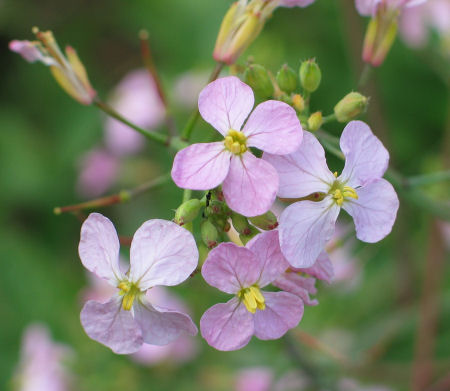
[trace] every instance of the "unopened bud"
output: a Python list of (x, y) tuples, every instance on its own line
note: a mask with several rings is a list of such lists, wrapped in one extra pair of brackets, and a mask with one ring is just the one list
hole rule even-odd
[(278, 72), (276, 76), (276, 80), (278, 85), (280, 89), (288, 94), (294, 92), (297, 88), (297, 76), (294, 70), (285, 63)]
[(368, 104), (368, 98), (357, 92), (351, 92), (338, 102), (334, 108), (334, 112), (337, 120), (340, 122), (347, 122), (353, 119), (366, 111)]
[(323, 123), (323, 117), (321, 112), (319, 111), (310, 115), (310, 116), (308, 119), (308, 129), (313, 132), (316, 131), (320, 128)]
[(259, 216), (249, 218), (250, 222), (257, 227), (264, 230), (271, 230), (277, 227), (278, 226), (278, 222), (276, 217), (273, 212), (269, 211), (264, 214)]
[(262, 66), (258, 64), (249, 65), (244, 74), (244, 81), (254, 90), (255, 94), (262, 98), (268, 98), (272, 96), (274, 92), (273, 84), (266, 69)]
[(214, 248), (218, 243), (217, 244), (218, 236), (218, 232), (215, 226), (207, 219), (205, 219), (201, 224), (201, 237), (204, 244), (210, 249)]
[(190, 199), (179, 206), (175, 214), (174, 222), (180, 225), (183, 225), (192, 221), (196, 218), (201, 208), (201, 202), (197, 199)]
[(240, 234), (239, 237), (243, 244), (245, 245), (254, 237), (260, 233), (260, 231), (256, 228), (252, 226), (251, 225), (250, 232), (247, 234)]
[(305, 106), (305, 102), (303, 97), (299, 94), (294, 94), (292, 97), (292, 105), (297, 111), (301, 113), (304, 110)]
[(319, 87), (321, 80), (321, 71), (318, 65), (315, 61), (315, 59), (308, 59), (310, 60), (303, 61), (300, 67), (299, 73), (301, 84), (304, 89), (309, 92), (314, 92)]
[(233, 226), (238, 233), (240, 234), (247, 235), (251, 233), (251, 226), (248, 222), (247, 218), (239, 214), (235, 213), (233, 213), (231, 217), (232, 222)]

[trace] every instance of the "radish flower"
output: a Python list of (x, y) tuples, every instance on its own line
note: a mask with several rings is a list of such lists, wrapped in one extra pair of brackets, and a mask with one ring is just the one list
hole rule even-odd
[(398, 197), (391, 184), (382, 178), (388, 166), (389, 156), (388, 152), (366, 124), (360, 121), (352, 121), (345, 127), (340, 140), (340, 147), (346, 158), (344, 170), (339, 177), (327, 168), (324, 149), (311, 133), (305, 131), (302, 145), (296, 152), (288, 156), (277, 156), (267, 153), (262, 157), (277, 169), (280, 179), (279, 198), (301, 198), (316, 192), (320, 194), (321, 201), (302, 201), (294, 203), (284, 210), (279, 220), (280, 243), (283, 254), (293, 267), (304, 268), (313, 265), (326, 243), (333, 235), (335, 224), (341, 208), (347, 211), (353, 218), (358, 239), (371, 243), (379, 241), (389, 234), (394, 223), (399, 205)]
[(219, 350), (227, 351), (240, 349), (246, 345), (254, 334), (258, 339), (266, 340), (277, 339), (299, 323), (303, 314), (303, 303), (301, 299), (293, 294), (281, 291), (277, 292), (262, 291), (263, 288), (271, 283), (289, 267), (280, 250), (278, 239), (278, 233), (274, 231), (268, 231), (257, 236), (248, 243), (246, 247), (240, 247), (232, 243), (223, 243), (211, 251), (202, 268), (202, 274), (207, 283), (224, 292), (235, 295), (231, 300), (226, 303), (216, 304), (205, 312), (200, 321), (201, 332), (208, 344)]
[(198, 260), (198, 253), (195, 241), (190, 232), (172, 222), (161, 220), (148, 220), (136, 232), (131, 243), (130, 256), (130, 270), (124, 275), (119, 266), (119, 240), (113, 225), (110, 220), (98, 213), (91, 213), (81, 228), (81, 238), (79, 246), (79, 253), (82, 263), (87, 269), (117, 288), (117, 293), (106, 304), (90, 300), (84, 306), (81, 313), (81, 323), (89, 337), (105, 345), (118, 354), (129, 354), (138, 351), (143, 343), (155, 345), (166, 345), (183, 334), (197, 335), (197, 329), (189, 316), (183, 313), (158, 307), (148, 301), (145, 294), (147, 290), (155, 286), (174, 286), (186, 280), (196, 267)]
[(252, 89), (236, 77), (232, 76), (216, 80), (205, 87), (199, 95), (199, 110), (202, 117), (224, 136), (223, 141), (210, 143), (194, 144), (178, 152), (174, 160), (172, 171), (172, 178), (179, 187), (195, 190), (210, 190), (222, 184), (225, 200), (231, 209), (246, 216), (257, 216), (267, 212), (275, 199), (278, 188), (278, 176), (273, 166), (266, 161), (257, 158), (250, 152), (249, 147), (255, 147), (275, 155), (283, 155), (292, 153), (300, 146), (303, 132), (299, 121), (293, 108), (282, 102), (270, 100), (259, 104), (249, 117), (244, 127), (242, 127), (254, 104), (254, 97)]

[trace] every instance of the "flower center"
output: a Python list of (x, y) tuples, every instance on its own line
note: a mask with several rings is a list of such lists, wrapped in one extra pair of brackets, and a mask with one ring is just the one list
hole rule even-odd
[(137, 285), (128, 281), (121, 281), (118, 286), (120, 290), (119, 295), (123, 296), (122, 303), (122, 305), (123, 309), (128, 311), (131, 310), (134, 301), (137, 296), (139, 296), (140, 292), (141, 292)]
[(345, 186), (340, 182), (336, 180), (333, 184), (328, 194), (330, 194), (338, 206), (342, 206), (342, 205), (347, 197), (348, 198), (358, 199), (358, 195), (355, 189), (349, 186)]
[(233, 129), (230, 129), (227, 135), (224, 140), (225, 148), (235, 155), (241, 155), (247, 151), (247, 147), (246, 143), (247, 139), (245, 135), (241, 131), (237, 131)]
[(256, 312), (256, 309), (263, 310), (265, 309), (265, 299), (257, 285), (253, 285), (253, 286), (246, 288), (240, 290), (237, 295), (239, 299), (243, 302), (247, 310), (253, 314)]

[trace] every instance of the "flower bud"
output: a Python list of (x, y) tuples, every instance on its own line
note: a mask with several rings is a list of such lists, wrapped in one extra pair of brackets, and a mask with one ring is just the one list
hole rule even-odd
[(299, 73), (300, 77), (301, 84), (304, 89), (309, 92), (313, 92), (319, 87), (321, 80), (321, 71), (318, 65), (315, 61), (315, 59), (308, 59), (310, 60), (303, 61), (300, 67)]
[(193, 221), (197, 216), (200, 211), (201, 207), (201, 202), (197, 199), (190, 199), (179, 206), (175, 214), (174, 222), (181, 226), (185, 224)]
[(285, 63), (278, 72), (276, 76), (276, 80), (278, 85), (280, 89), (288, 94), (290, 94), (296, 90), (298, 82), (297, 81), (297, 76), (294, 70)]
[(321, 112), (319, 111), (310, 115), (310, 116), (308, 119), (308, 129), (313, 132), (316, 131), (320, 128), (323, 123), (323, 117)]
[(242, 243), (245, 245), (254, 237), (260, 233), (260, 231), (256, 228), (254, 226), (250, 226), (250, 232), (247, 234), (240, 234), (239, 237)]
[(262, 66), (258, 64), (250, 64), (244, 74), (244, 81), (254, 90), (255, 94), (264, 99), (272, 96), (274, 92), (273, 84), (266, 69)]
[(69, 95), (81, 103), (87, 105), (91, 104), (96, 95), (95, 91), (90, 84), (87, 73), (75, 50), (69, 46), (66, 47), (66, 56), (62, 53), (51, 31), (41, 32), (36, 26), (32, 31), (40, 41), (12, 41), (9, 46), (10, 50), (21, 54), (23, 58), (30, 62), (40, 61), (45, 65), (50, 67), (51, 72), (58, 83)]
[(231, 217), (232, 222), (233, 226), (238, 233), (240, 234), (247, 235), (251, 233), (251, 226), (248, 222), (247, 218), (239, 214), (235, 213), (233, 213)]
[(261, 229), (266, 230), (270, 230), (274, 229), (278, 226), (278, 222), (276, 217), (273, 212), (269, 211), (264, 214), (259, 216), (254, 217), (250, 217), (249, 220), (252, 224)]
[(294, 94), (292, 97), (292, 105), (295, 109), (297, 111), (300, 113), (304, 110), (305, 106), (305, 102), (303, 97), (299, 94)]
[(336, 119), (340, 122), (347, 122), (353, 119), (362, 113), (367, 109), (368, 103), (368, 98), (357, 92), (351, 92), (348, 94), (338, 102), (334, 108), (334, 112)]
[(219, 234), (215, 226), (208, 220), (210, 219), (206, 219), (202, 221), (200, 229), (201, 231), (201, 237), (204, 244), (210, 249), (214, 248), (218, 244), (217, 242)]

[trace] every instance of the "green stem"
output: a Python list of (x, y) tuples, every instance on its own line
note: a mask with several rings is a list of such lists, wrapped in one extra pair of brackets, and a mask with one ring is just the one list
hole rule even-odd
[[(186, 125), (183, 130), (181, 135), (181, 139), (184, 141), (188, 141), (190, 138), (194, 127), (199, 117), (199, 112), (197, 108), (196, 110), (190, 117), (187, 124)], [(224, 63), (216, 63), (215, 67), (212, 72), (209, 79), (208, 83), (209, 83), (217, 79), (221, 72), (224, 66)]]
[(420, 175), (415, 176), (407, 178), (407, 185), (412, 187), (417, 186), (428, 185), (450, 180), (450, 170), (446, 170), (448, 171), (435, 172), (435, 173)]
[(119, 193), (104, 197), (102, 197), (77, 204), (54, 208), (54, 213), (57, 215), (69, 212), (75, 212), (88, 209), (94, 209), (98, 208), (126, 202), (135, 197), (146, 192), (151, 189), (168, 182), (171, 180), (171, 175), (168, 173), (140, 185), (134, 188), (120, 191)]
[(331, 122), (336, 120), (336, 116), (334, 113), (323, 117), (322, 120), (323, 121), (322, 124), (327, 124), (325, 123)]
[(370, 78), (373, 69), (371, 65), (366, 63), (361, 73), (358, 83), (357, 88), (360, 89), (364, 87), (366, 85)]
[(192, 190), (188, 189), (185, 189), (184, 188), (182, 201), (183, 203), (191, 199), (192, 194)]

